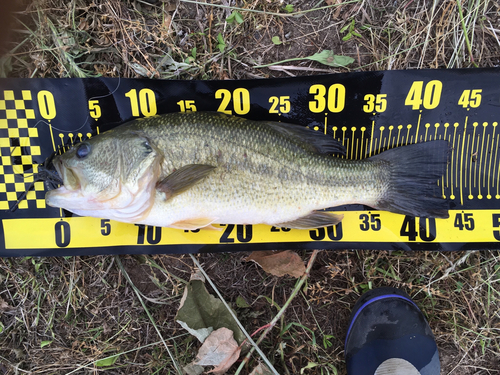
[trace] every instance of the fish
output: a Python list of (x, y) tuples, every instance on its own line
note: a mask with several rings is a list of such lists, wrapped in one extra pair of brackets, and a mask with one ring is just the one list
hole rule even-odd
[(339, 141), (305, 126), (268, 121), (257, 121), (215, 112), (179, 112), (132, 120), (75, 145), (70, 150), (53, 158), (53, 165), (64, 184), (46, 193), (46, 203), (80, 215), (131, 223), (191, 230), (202, 228), (215, 228), (214, 224), (265, 224), (285, 228), (309, 229), (336, 225), (344, 216), (324, 209), (349, 204), (359, 204), (399, 214), (435, 218), (447, 218), (449, 204), (439, 193), (438, 181), (446, 171), (449, 149), (447, 140), (437, 140), (393, 148), (368, 158), (353, 160), (338, 156), (346, 150)]

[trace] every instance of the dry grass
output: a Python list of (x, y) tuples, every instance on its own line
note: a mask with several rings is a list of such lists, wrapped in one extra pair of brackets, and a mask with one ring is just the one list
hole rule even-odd
[[(341, 71), (308, 61), (279, 64), (279, 68), (252, 68), (294, 57), (306, 57), (327, 48), (356, 59), (351, 69), (368, 70), (426, 68), (492, 67), (500, 65), (500, 5), (495, 0), (433, 1), (411, 0), (399, 3), (376, 0), (356, 0), (317, 10), (327, 4), (316, 1), (274, 1), (230, 2), (195, 3), (185, 0), (178, 3), (109, 0), (82, 1), (39, 0), (19, 2), (8, 53), (0, 59), (0, 73), (10, 77), (69, 77), (110, 76), (193, 79), (259, 78)], [(175, 371), (161, 336), (181, 366), (191, 361), (199, 344), (173, 321), (183, 287), (194, 267), (188, 256), (120, 256), (128, 276), (141, 293), (137, 295), (114, 257), (85, 257), (0, 259), (0, 328), (0, 372), (7, 374), (95, 373), (103, 371), (120, 374), (167, 374)], [(443, 374), (497, 374), (500, 367), (499, 265), (500, 255), (497, 251), (443, 253), (364, 251), (320, 252), (307, 283), (261, 348), (281, 374), (297, 374), (311, 362), (317, 364), (303, 373), (309, 374), (344, 374), (343, 345), (350, 310), (362, 291), (382, 285), (404, 288), (426, 313), (441, 350)], [(244, 254), (210, 254), (197, 256), (227, 301), (234, 303), (240, 295), (252, 308), (237, 308), (238, 316), (250, 333), (269, 322), (289, 296), (296, 280), (269, 276), (252, 263), (243, 262)], [(239, 24), (224, 21), (238, 7), (244, 22)], [(101, 367), (97, 361), (116, 354), (121, 354), (111, 367)], [(271, 38), (278, 35), (283, 44), (274, 45)], [(286, 5), (293, 5), (293, 13), (286, 12)], [(311, 253), (302, 252), (305, 261)]]
[[(186, 0), (177, 3), (159, 2), (151, 7), (144, 1), (81, 1), (39, 0), (29, 3), (25, 10), (15, 13), (18, 21), (15, 25), (13, 39), (9, 76), (27, 77), (107, 76), (200, 79), (247, 78), (285, 76), (286, 72), (266, 69), (255, 69), (251, 66), (271, 63), (295, 57), (305, 57), (325, 49), (332, 49), (338, 54), (349, 55), (357, 60), (356, 68), (368, 70), (422, 68), (448, 68), (497, 66), (500, 60), (499, 5), (495, 1), (472, 0), (459, 6), (457, 1), (427, 2), (410, 0), (401, 4), (376, 0), (353, 0), (325, 9), (310, 11), (315, 7), (324, 7), (325, 3), (314, 1), (257, 1), (239, 4), (231, 8), (224, 3), (215, 3), (211, 6)], [(295, 74), (308, 74), (325, 67), (312, 62), (293, 63), (293, 65), (310, 69), (301, 71), (291, 70)], [(234, 11), (241, 14), (243, 22), (230, 24), (224, 20)], [(277, 35), (284, 44), (276, 45), (270, 40)], [(287, 13), (285, 5), (293, 6), (293, 13)], [(343, 31), (344, 27), (352, 24), (354, 28)], [(218, 47), (223, 44), (224, 52)]]
[[(394, 286), (408, 291), (425, 312), (436, 336), (441, 353), (444, 374), (495, 374), (499, 366), (499, 271), (497, 251), (485, 251), (446, 253), (391, 253), (383, 251), (340, 251), (320, 253), (307, 284), (288, 309), (283, 319), (260, 346), (281, 374), (296, 374), (311, 361), (319, 365), (306, 373), (312, 374), (333, 373), (332, 365), (344, 374), (343, 349), (347, 320), (352, 306), (361, 293), (371, 287)], [(111, 355), (122, 353), (113, 367), (115, 373), (166, 373), (173, 370), (172, 363), (143, 307), (113, 257), (94, 257), (2, 259), (0, 265), (0, 277), (5, 288), (1, 295), (7, 305), (3, 304), (0, 358), (6, 373), (14, 373), (14, 367), (21, 373), (83, 373), (97, 371), (96, 361)], [(193, 358), (199, 345), (173, 320), (183, 288), (183, 280), (188, 280), (193, 267), (190, 257), (161, 255), (148, 257), (121, 257), (126, 272), (144, 296), (146, 306), (177, 361), (185, 365)], [(236, 298), (242, 296), (252, 308), (235, 308), (247, 331), (252, 332), (269, 322), (290, 295), (295, 282), (292, 278), (278, 278), (267, 275), (252, 263), (243, 262), (244, 253), (198, 256), (225, 299), (235, 305)]]

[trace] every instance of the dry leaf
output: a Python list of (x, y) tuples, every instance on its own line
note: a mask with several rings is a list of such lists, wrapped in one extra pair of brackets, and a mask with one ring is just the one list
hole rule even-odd
[(165, 8), (164, 10), (168, 12), (171, 12), (176, 10), (179, 2), (178, 1), (164, 0), (163, 0), (161, 1), (165, 3)]
[(4, 311), (8, 311), (13, 310), (13, 307), (11, 306), (5, 301), (0, 297), (0, 312)]
[(218, 375), (224, 374), (234, 363), (239, 357), (241, 349), (236, 341), (233, 337), (233, 332), (229, 329), (223, 327), (212, 332), (207, 338), (199, 350), (196, 361), (194, 363), (201, 366), (217, 366), (209, 372)]
[(161, 39), (165, 40), (168, 36), (170, 34), (172, 23), (172, 17), (170, 13), (167, 13), (164, 18), (163, 21), (162, 25), (160, 29)]
[(197, 365), (193, 362), (183, 367), (183, 370), (184, 374), (189, 375), (201, 375), (203, 372), (205, 367)]
[(213, 331), (225, 326), (233, 331), (235, 338), (240, 344), (245, 338), (245, 336), (222, 301), (208, 293), (204, 283), (197, 275), (193, 275), (190, 281), (186, 287), (175, 319), (183, 328), (187, 330), (202, 343)]
[(333, 17), (334, 19), (338, 19), (339, 16), (342, 9), (342, 0), (325, 0), (325, 3), (328, 5), (335, 5), (335, 4), (339, 5), (336, 9), (334, 14)]
[(273, 374), (265, 364), (261, 363), (259, 363), (250, 374), (251, 375), (273, 375)]
[(244, 260), (249, 261), (253, 261), (260, 265), (265, 271), (273, 275), (282, 277), (287, 274), (297, 278), (301, 277), (305, 271), (305, 267), (303, 262), (299, 255), (292, 251), (287, 250), (282, 252), (264, 251), (259, 251), (253, 252)]

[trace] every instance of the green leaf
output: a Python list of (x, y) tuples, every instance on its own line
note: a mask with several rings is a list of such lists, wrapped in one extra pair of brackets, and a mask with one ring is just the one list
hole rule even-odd
[(133, 62), (128, 64), (138, 75), (149, 78), (149, 72), (145, 67), (138, 63)]
[(226, 22), (229, 22), (227, 23), (232, 24), (235, 20), (235, 12), (233, 12), (226, 18)]
[(325, 50), (321, 52), (305, 58), (316, 61), (317, 61), (325, 65), (339, 67), (344, 67), (354, 62), (353, 58), (346, 56), (335, 55), (332, 50)]
[(319, 364), (312, 362), (308, 362), (308, 364), (306, 366), (301, 369), (300, 374), (304, 374), (304, 371), (307, 369), (309, 369), (319, 366)]
[(336, 367), (333, 365), (329, 363), (327, 363), (327, 366), (331, 368), (329, 369), (332, 369), (333, 373), (333, 375), (338, 375), (338, 371)]
[(226, 22), (227, 22), (230, 24), (234, 23), (235, 20), (238, 24), (244, 23), (242, 22), (244, 21), (242, 16), (241, 13), (237, 12), (238, 11), (233, 11), (230, 16), (226, 18)]
[(284, 9), (285, 9), (286, 12), (291, 13), (294, 11), (294, 6), (291, 4), (287, 4)]
[(191, 50), (191, 54), (194, 60), (195, 58), (196, 60), (197, 54), (197, 47), (193, 47), (192, 52)]
[(271, 305), (276, 307), (279, 312), (281, 309), (281, 307), (274, 301), (269, 297), (264, 295), (262, 295), (257, 298), (258, 299), (262, 297)]
[(342, 33), (346, 31), (350, 26), (350, 24), (348, 24), (346, 25), (340, 29), (341, 34)]
[(219, 32), (217, 39), (219, 43), (217, 47), (218, 47), (221, 53), (224, 52), (226, 45), (223, 38), (221, 33)]
[(49, 345), (54, 341), (50, 340), (48, 341), (42, 341), (40, 345), (41, 349), (42, 348)]
[(95, 362), (95, 366), (100, 367), (105, 367), (112, 366), (118, 359), (120, 355), (118, 354), (116, 355), (99, 360)]
[(161, 67), (165, 67), (166, 70), (172, 72), (177, 70), (190, 68), (190, 64), (183, 62), (177, 62), (168, 54), (167, 54), (160, 60), (159, 65)]
[(237, 307), (243, 308), (247, 308), (250, 307), (250, 306), (243, 297), (239, 296), (238, 296), (236, 300), (236, 303)]
[(279, 36), (274, 36), (272, 37), (272, 41), (275, 45), (279, 45), (283, 43), (280, 40)]
[(315, 347), (316, 347), (316, 338), (314, 333), (311, 329), (304, 326), (298, 323), (292, 322), (290, 322), (284, 327), (280, 334), (280, 336), (284, 335), (292, 326), (296, 326), (301, 328), (310, 332), (312, 336), (312, 346)]
[(330, 341), (330, 339), (335, 338), (333, 335), (324, 335), (323, 338), (323, 345), (325, 349), (326, 349), (332, 346), (333, 345)]
[(221, 44), (225, 44), (222, 34), (219, 31), (217, 38), (218, 42)]
[(235, 12), (235, 17), (236, 21), (240, 24), (244, 22), (244, 20), (242, 16), (239, 12)]
[(220, 328), (224, 327), (233, 331), (235, 339), (240, 345), (245, 338), (243, 333), (222, 301), (208, 293), (204, 283), (200, 280), (190, 280), (185, 289), (181, 304), (175, 319), (179, 324), (202, 342), (209, 336), (211, 332)]

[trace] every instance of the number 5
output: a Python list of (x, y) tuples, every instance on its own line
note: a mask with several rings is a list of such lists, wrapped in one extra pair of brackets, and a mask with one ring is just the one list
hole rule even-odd
[(89, 100), (88, 104), (90, 115), (92, 118), (97, 119), (101, 117), (101, 109), (99, 105), (99, 101), (97, 100)]

